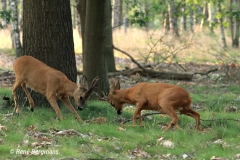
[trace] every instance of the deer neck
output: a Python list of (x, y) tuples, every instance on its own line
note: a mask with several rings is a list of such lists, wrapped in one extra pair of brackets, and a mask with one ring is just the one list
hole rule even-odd
[(121, 90), (118, 90), (117, 93), (119, 95), (119, 99), (120, 103), (126, 103), (131, 104), (135, 103), (131, 100), (130, 95), (131, 89), (125, 89)]
[(78, 88), (77, 84), (69, 80), (69, 82), (68, 80), (65, 84), (64, 82), (64, 87), (63, 91), (65, 92), (65, 95), (72, 97), (73, 97), (73, 95), (74, 91)]

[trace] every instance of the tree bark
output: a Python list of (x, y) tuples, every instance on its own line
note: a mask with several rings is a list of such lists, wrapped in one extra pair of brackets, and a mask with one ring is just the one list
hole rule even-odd
[(79, 15), (80, 15), (81, 27), (82, 43), (82, 55), (84, 58), (84, 44), (85, 40), (84, 37), (85, 31), (86, 15), (86, 10), (87, 0), (76, 0), (77, 8)]
[(104, 45), (104, 51), (103, 51), (105, 55), (107, 66), (107, 72), (115, 72), (116, 70), (115, 64), (114, 53), (113, 48), (111, 47), (113, 44), (112, 27), (112, 11), (111, 2), (110, 0), (106, 0), (105, 3), (105, 23), (103, 24), (107, 25), (104, 27), (104, 34), (105, 38)]
[[(76, 63), (74, 51), (73, 35), (72, 28), (71, 15), (70, 4), (70, 0), (33, 0), (24, 0), (23, 3), (23, 55), (30, 55), (40, 60), (50, 66), (65, 73), (68, 78), (75, 83), (77, 74)], [(32, 94), (33, 99), (35, 100), (35, 104), (42, 105), (49, 104), (40, 94)], [(47, 78), (45, 77), (38, 77), (41, 78)]]
[(221, 37), (222, 43), (222, 47), (226, 48), (227, 46), (225, 34), (224, 29), (223, 20), (223, 16), (221, 7), (221, 3), (219, 0), (217, 3), (218, 14), (219, 12), (220, 16), (218, 20), (219, 20), (220, 28)]
[(181, 27), (182, 25), (181, 30), (183, 31), (187, 31), (187, 17), (186, 8), (186, 4), (185, 0), (183, 0), (182, 9), (182, 14)]
[(105, 57), (104, 50), (104, 43), (105, 37), (104, 32), (104, 28), (106, 25), (104, 20), (105, 16), (105, 0), (87, 0), (86, 25), (84, 37), (84, 49), (83, 66), (83, 70), (84, 76), (85, 74), (88, 79), (89, 84), (91, 80), (97, 76), (101, 79), (98, 82), (97, 92), (108, 92), (109, 88), (107, 73)]
[[(239, 47), (239, 34), (240, 24), (239, 20), (240, 18), (237, 16), (235, 16), (233, 20), (232, 18), (233, 21), (232, 26), (232, 47), (237, 48)], [(232, 4), (235, 6), (233, 10), (235, 12), (239, 11), (240, 6), (240, 2), (236, 0), (232, 1)]]
[(170, 29), (172, 32), (174, 36), (178, 37), (180, 36), (178, 30), (177, 15), (176, 11), (175, 4), (174, 0), (168, 0), (169, 4), (168, 2), (168, 7), (169, 11), (167, 12), (169, 12), (170, 20)]
[(22, 47), (20, 39), (19, 25), (18, 16), (18, 5), (17, 0), (11, 0), (11, 5), (10, 3), (11, 11), (12, 11), (11, 14), (12, 18), (11, 25), (11, 32), (12, 44), (14, 48), (16, 51), (16, 56), (19, 57), (22, 55)]
[[(7, 10), (7, 7), (6, 0), (1, 0), (2, 8), (2, 10)], [(6, 19), (3, 19), (3, 24), (2, 25), (3, 29), (7, 27), (7, 23)]]

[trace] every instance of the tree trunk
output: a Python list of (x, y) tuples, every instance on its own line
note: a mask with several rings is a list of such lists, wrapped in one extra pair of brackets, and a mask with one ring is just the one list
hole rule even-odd
[(217, 3), (218, 14), (219, 12), (220, 16), (218, 20), (219, 20), (220, 28), (221, 37), (222, 43), (222, 47), (226, 48), (227, 46), (225, 34), (224, 29), (223, 20), (223, 16), (221, 7), (221, 3), (219, 0)]
[(84, 47), (83, 68), (83, 72), (87, 77), (89, 82), (94, 78), (97, 76), (101, 79), (98, 82), (97, 92), (107, 92), (109, 87), (107, 73), (105, 57), (104, 50), (104, 43), (105, 37), (104, 32), (104, 28), (106, 25), (104, 20), (105, 18), (105, 0), (87, 0), (86, 25), (84, 37)]
[(110, 0), (106, 0), (105, 9), (105, 23), (106, 27), (104, 27), (104, 34), (105, 38), (104, 45), (104, 50), (103, 52), (105, 55), (107, 67), (107, 72), (114, 72), (116, 71), (114, 55), (114, 52), (112, 47), (113, 43), (112, 28), (112, 11), (111, 2)]
[(182, 9), (182, 14), (181, 27), (182, 25), (181, 30), (183, 31), (187, 31), (187, 17), (186, 8), (186, 4), (185, 0), (183, 0)]
[(79, 15), (80, 15), (81, 27), (82, 43), (82, 55), (84, 58), (84, 45), (85, 47), (84, 42), (85, 42), (84, 37), (85, 31), (86, 15), (86, 10), (87, 0), (76, 0), (77, 8)]
[[(40, 60), (50, 66), (65, 73), (68, 78), (75, 83), (77, 74), (76, 63), (75, 59), (73, 38), (72, 25), (71, 19), (70, 0), (33, 0), (23, 0), (23, 54), (26, 55), (30, 55)], [(46, 100), (39, 94), (32, 94), (33, 99), (35, 100), (35, 104), (40, 105), (44, 105), (48, 104)], [(45, 77), (38, 77), (41, 78), (47, 78)]]
[(114, 3), (113, 8), (114, 6), (113, 11), (113, 27), (115, 30), (118, 26), (118, 10), (119, 12), (118, 8), (118, 4), (119, 2), (118, 1), (120, 0), (114, 0)]
[(165, 33), (169, 32), (170, 28), (170, 23), (169, 12), (165, 11), (163, 12), (164, 22), (163, 20), (164, 31)]
[[(6, 0), (1, 0), (2, 6), (2, 10), (7, 10), (7, 7)], [(3, 29), (7, 27), (7, 23), (6, 19), (3, 18), (3, 24), (2, 25)]]
[[(232, 17), (233, 22), (232, 27), (232, 47), (237, 48), (239, 47), (239, 34), (240, 24), (239, 20), (240, 18), (237, 16), (235, 16), (234, 19)], [(235, 6), (233, 10), (234, 10), (234, 12), (240, 11), (239, 10), (240, 6), (240, 2), (236, 0), (235, 0), (231, 3)]]
[(214, 18), (214, 9), (211, 3), (208, 3), (208, 9), (209, 17), (208, 18), (210, 31), (213, 33), (214, 32), (213, 28), (214, 30), (214, 24), (213, 26)]
[(178, 30), (177, 15), (176, 11), (175, 4), (174, 0), (170, 0), (167, 2), (169, 2), (168, 6), (170, 19), (170, 29), (172, 32), (174, 36), (178, 37), (180, 36)]
[[(149, 0), (145, 0), (145, 11), (146, 17), (149, 17)], [(145, 23), (145, 29), (148, 33), (149, 29), (149, 23), (147, 20)]]
[(206, 19), (208, 16), (208, 11), (207, 6), (208, 6), (206, 1), (204, 1), (204, 5), (203, 10), (202, 12), (203, 16), (201, 19), (200, 29), (202, 30), (204, 26)]
[(189, 13), (190, 11), (189, 16), (189, 24), (190, 28), (189, 26), (191, 32), (193, 33), (194, 31), (194, 20), (193, 15), (194, 13), (192, 8), (191, 7), (190, 5), (189, 10), (190, 10)]
[(127, 33), (127, 30), (129, 26), (129, 21), (128, 17), (129, 11), (129, 6), (127, 2), (126, 4), (125, 12), (124, 25), (124, 32)]
[(12, 20), (11, 23), (11, 32), (12, 44), (14, 48), (16, 51), (16, 56), (19, 57), (22, 55), (22, 47), (20, 39), (19, 25), (18, 20), (18, 5), (17, 0), (11, 0), (11, 5), (10, 3), (11, 11)]

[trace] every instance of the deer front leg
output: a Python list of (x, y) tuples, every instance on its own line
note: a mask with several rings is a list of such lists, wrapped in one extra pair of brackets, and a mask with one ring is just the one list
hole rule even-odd
[(56, 98), (50, 97), (52, 98), (47, 98), (50, 104), (55, 111), (58, 116), (60, 120), (63, 120), (63, 117), (60, 110), (58, 105), (57, 102)]
[(142, 104), (141, 103), (137, 103), (136, 106), (135, 113), (134, 111), (133, 118), (133, 125), (136, 125), (136, 120), (138, 115), (139, 117), (139, 121), (140, 125), (142, 125), (142, 121), (141, 112), (142, 108), (141, 110)]
[(33, 110), (34, 107), (34, 102), (31, 96), (26, 87), (26, 83), (22, 83), (21, 85), (28, 99), (30, 105), (30, 109), (33, 113), (34, 109)]
[(68, 97), (64, 97), (61, 99), (65, 105), (75, 116), (77, 118), (78, 122), (83, 122), (83, 121), (80, 117), (77, 112), (74, 108), (70, 102)]

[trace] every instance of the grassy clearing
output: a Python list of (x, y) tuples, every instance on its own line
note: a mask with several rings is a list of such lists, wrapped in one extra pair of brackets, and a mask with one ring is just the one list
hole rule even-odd
[[(239, 118), (239, 112), (228, 112), (224, 109), (230, 105), (239, 106), (238, 93), (240, 87), (236, 86), (207, 88), (204, 86), (199, 87), (193, 86), (188, 86), (187, 89), (192, 91), (191, 95), (193, 99), (193, 106), (200, 105), (204, 106), (203, 110), (198, 111), (201, 115), (202, 123), (201, 127), (204, 128), (204, 132), (197, 132), (195, 129), (195, 120), (184, 115), (180, 115), (181, 122), (179, 124), (182, 130), (174, 130), (164, 133), (161, 127), (170, 122), (170, 117), (163, 115), (157, 115), (146, 117), (143, 122), (144, 126), (132, 126), (130, 121), (128, 126), (121, 127), (118, 121), (120, 118), (108, 103), (96, 101), (89, 101), (84, 110), (78, 113), (86, 122), (82, 124), (78, 124), (73, 115), (62, 105), (61, 110), (64, 117), (64, 121), (59, 121), (55, 113), (52, 108), (42, 107), (36, 107), (34, 112), (29, 111), (28, 107), (21, 107), (21, 112), (19, 116), (7, 117), (5, 119), (4, 115), (12, 111), (14, 107), (9, 107), (6, 102), (0, 100), (0, 124), (7, 127), (7, 130), (0, 130), (0, 154), (2, 159), (42, 159), (61, 158), (94, 159), (114, 158), (115, 159), (128, 159), (136, 157), (140, 158), (159, 159), (183, 159), (184, 155), (189, 159), (209, 159), (213, 156), (218, 156), (230, 159), (236, 159), (236, 155), (240, 153), (239, 151), (240, 133), (239, 135), (240, 126), (239, 122), (230, 120)], [(125, 109), (121, 118), (130, 119), (135, 108), (128, 105)], [(71, 135), (59, 136), (56, 132), (73, 129), (82, 135)], [(174, 143), (174, 148), (166, 148), (157, 140), (161, 137)], [(0, 89), (0, 95), (11, 95), (10, 89)], [(24, 154), (24, 151), (32, 151), (32, 155)], [(107, 121), (97, 121), (102, 118)], [(218, 119), (215, 121), (206, 121), (206, 120)], [(41, 156), (36, 151), (43, 152)], [(213, 105), (216, 101), (218, 104)]]

